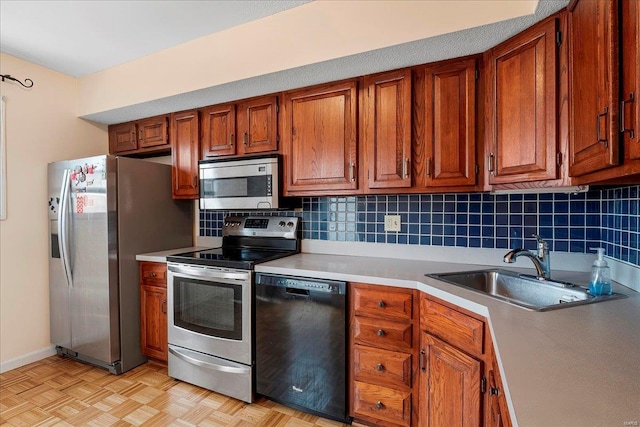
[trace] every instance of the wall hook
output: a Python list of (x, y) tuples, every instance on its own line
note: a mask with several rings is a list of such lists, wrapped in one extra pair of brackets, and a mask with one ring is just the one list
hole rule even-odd
[(3, 83), (6, 80), (14, 81), (26, 88), (30, 88), (33, 87), (34, 83), (31, 79), (27, 78), (24, 81), (24, 83), (18, 79), (7, 74), (8, 75), (0, 75)]

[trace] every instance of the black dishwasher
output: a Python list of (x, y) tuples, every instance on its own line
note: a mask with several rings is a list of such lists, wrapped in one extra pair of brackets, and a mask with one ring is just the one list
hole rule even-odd
[(300, 410), (336, 420), (347, 421), (346, 398), (346, 282), (256, 273), (256, 392), (275, 401)]

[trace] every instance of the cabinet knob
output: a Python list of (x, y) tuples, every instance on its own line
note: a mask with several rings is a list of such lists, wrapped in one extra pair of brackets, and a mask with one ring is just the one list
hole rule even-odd
[(375, 404), (375, 408), (377, 409), (381, 409), (385, 406), (384, 405), (381, 401), (379, 401)]
[(381, 337), (385, 335), (385, 331), (381, 329), (380, 328), (377, 332), (377, 335)]
[(500, 392), (500, 389), (496, 387), (490, 387), (489, 390), (489, 394), (492, 395), (499, 396)]
[(155, 278), (156, 277), (156, 273), (155, 272), (152, 272), (148, 275), (152, 278)]
[(378, 364), (376, 367), (377, 371), (384, 371), (385, 368), (383, 364)]
[(385, 302), (381, 300), (377, 303), (378, 307), (383, 308), (386, 306)]

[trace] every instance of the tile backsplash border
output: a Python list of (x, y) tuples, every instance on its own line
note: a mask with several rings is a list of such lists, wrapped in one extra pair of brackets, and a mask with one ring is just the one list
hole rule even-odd
[[(569, 194), (555, 193), (494, 195), (487, 193), (314, 197), (303, 197), (301, 211), (278, 211), (279, 215), (300, 216), (303, 220), (303, 240), (381, 243), (386, 244), (497, 249), (511, 249), (519, 247), (535, 250), (535, 239), (531, 238), (531, 234), (539, 234), (548, 242), (553, 252), (582, 254), (589, 253), (592, 247), (605, 247), (607, 256), (634, 266), (640, 266), (640, 253), (638, 246), (640, 239), (640, 185), (613, 188), (593, 189), (586, 193)], [(199, 213), (199, 235), (203, 237), (220, 237), (223, 218), (229, 214), (248, 215), (272, 215), (274, 211), (256, 211), (234, 212), (206, 210)], [(384, 232), (384, 215), (400, 215), (402, 224), (400, 232)]]

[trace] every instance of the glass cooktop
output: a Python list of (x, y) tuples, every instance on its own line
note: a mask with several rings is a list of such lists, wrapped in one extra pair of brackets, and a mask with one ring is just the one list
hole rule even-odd
[(295, 254), (298, 251), (251, 248), (229, 248), (219, 247), (215, 248), (190, 252), (168, 256), (166, 261), (173, 262), (177, 262), (201, 265), (245, 269), (252, 269), (256, 263), (268, 261)]

